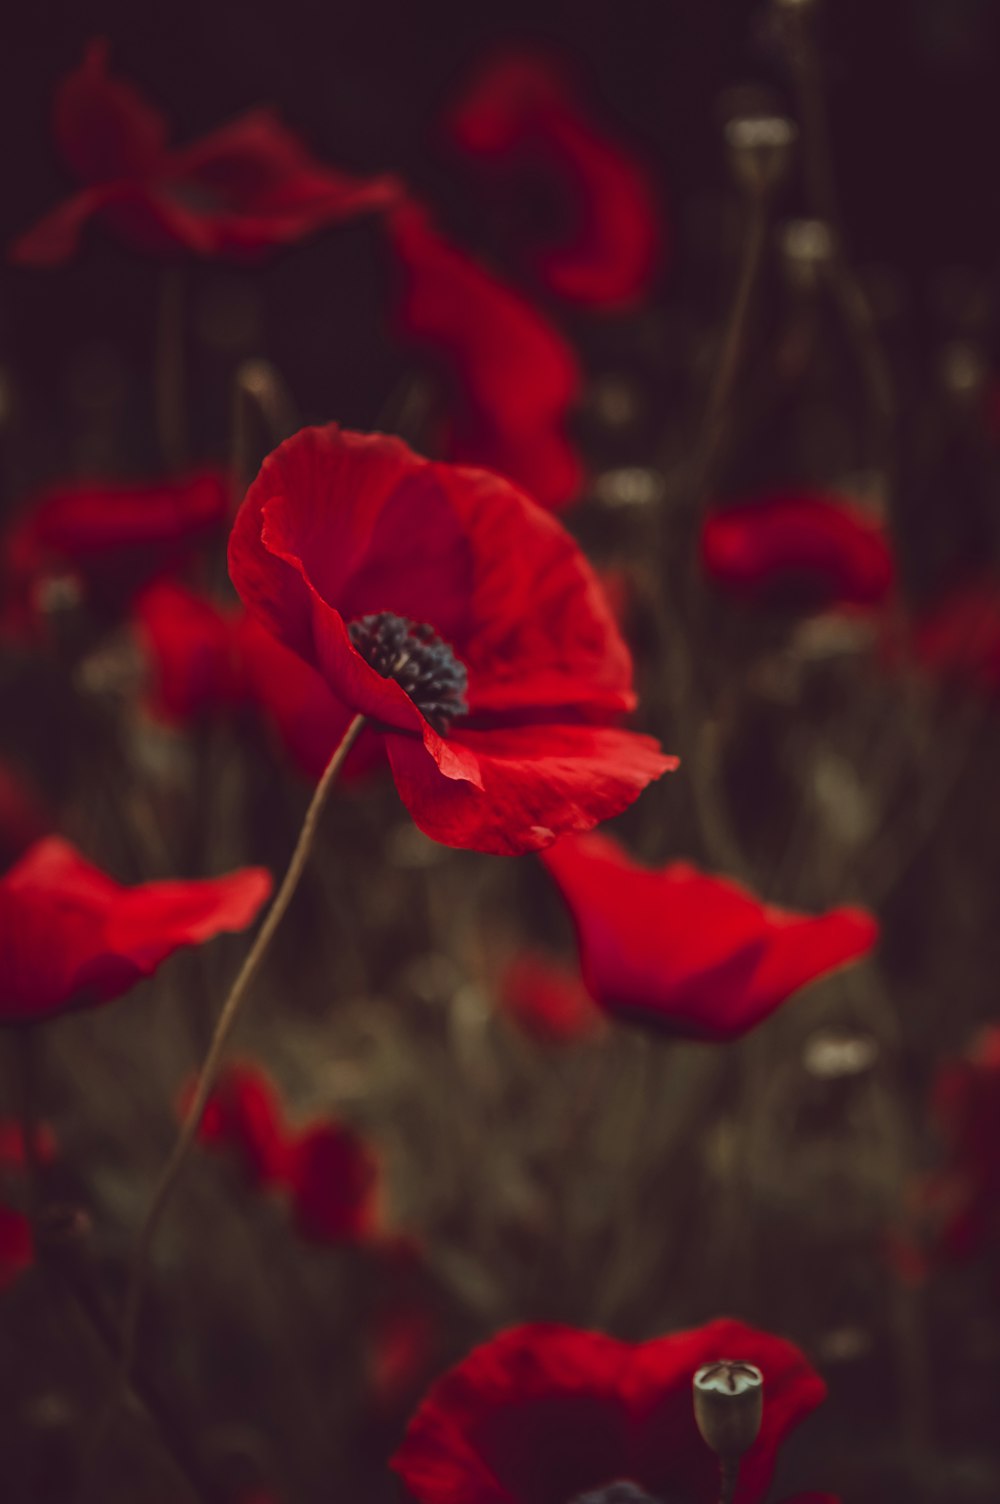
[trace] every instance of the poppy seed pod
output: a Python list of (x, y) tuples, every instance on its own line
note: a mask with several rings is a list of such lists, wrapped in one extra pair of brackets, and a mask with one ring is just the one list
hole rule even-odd
[(725, 137), (732, 173), (743, 191), (756, 195), (770, 194), (784, 179), (790, 167), (793, 148), (798, 134), (797, 128), (793, 121), (781, 115), (751, 115), (735, 117), (725, 125)]
[(763, 1373), (754, 1365), (740, 1360), (721, 1360), (704, 1365), (697, 1370), (692, 1381), (695, 1420), (699, 1431), (706, 1444), (724, 1461), (738, 1458), (752, 1446), (760, 1430), (763, 1411)]

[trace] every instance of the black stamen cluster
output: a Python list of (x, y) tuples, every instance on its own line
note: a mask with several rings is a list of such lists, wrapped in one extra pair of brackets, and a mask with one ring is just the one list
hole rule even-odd
[(438, 733), (444, 735), (456, 717), (466, 714), (467, 671), (450, 646), (426, 623), (417, 623), (389, 612), (379, 612), (348, 623), (348, 632), (353, 646), (382, 677), (395, 679)]

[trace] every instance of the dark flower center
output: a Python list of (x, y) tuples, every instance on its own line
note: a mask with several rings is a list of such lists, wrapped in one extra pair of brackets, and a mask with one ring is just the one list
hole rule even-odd
[(398, 683), (438, 733), (446, 734), (454, 718), (467, 714), (467, 671), (450, 645), (442, 640), (427, 623), (419, 624), (389, 612), (381, 612), (350, 621), (347, 629), (352, 645), (377, 673)]
[(628, 1480), (617, 1480), (602, 1487), (576, 1497), (570, 1504), (660, 1504), (660, 1502), (638, 1485)]

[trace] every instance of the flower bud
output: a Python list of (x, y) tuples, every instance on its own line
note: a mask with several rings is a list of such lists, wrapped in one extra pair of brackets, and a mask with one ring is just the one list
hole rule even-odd
[(725, 126), (725, 137), (732, 172), (740, 187), (755, 195), (768, 194), (776, 188), (786, 175), (790, 166), (794, 144), (798, 133), (793, 121), (781, 115), (746, 115), (730, 119)]
[(738, 1360), (719, 1360), (702, 1366), (693, 1377), (694, 1414), (699, 1431), (705, 1442), (723, 1461), (737, 1459), (751, 1447), (760, 1430), (763, 1408), (763, 1376), (760, 1370), (750, 1363)]

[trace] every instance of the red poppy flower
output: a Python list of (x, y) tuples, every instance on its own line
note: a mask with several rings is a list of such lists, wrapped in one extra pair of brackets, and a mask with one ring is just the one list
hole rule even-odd
[(942, 676), (966, 681), (986, 692), (1000, 690), (1000, 588), (995, 580), (983, 577), (971, 580), (951, 590), (917, 621), (913, 636), (913, 650), (916, 660), (928, 671)]
[(76, 250), (83, 227), (95, 214), (105, 217), (126, 240), (143, 251), (251, 258), (367, 211), (385, 208), (399, 197), (400, 187), (392, 178), (358, 179), (321, 163), (267, 110), (254, 111), (185, 148), (169, 148), (167, 120), (130, 84), (107, 75), (107, 42), (92, 41), (79, 68), (68, 76), (57, 91), (54, 115), (55, 143), (68, 166), (85, 187), (21, 237), (11, 250), (14, 261), (49, 266), (68, 260)]
[(454, 402), (448, 457), (499, 471), (521, 486), (542, 505), (557, 509), (578, 498), (582, 482), (582, 465), (567, 433), (567, 421), (582, 384), (578, 361), (571, 347), (538, 309), (439, 234), (421, 208), (408, 201), (387, 218), (391, 244), (400, 264), (403, 281), (398, 320), (402, 336), (430, 346), (451, 369)]
[(760, 1504), (768, 1490), (781, 1441), (825, 1396), (825, 1385), (793, 1344), (734, 1320), (724, 1319), (633, 1346), (601, 1334), (548, 1324), (522, 1326), (503, 1333), (477, 1349), (430, 1388), (391, 1463), (417, 1504), (592, 1504), (648, 1504), (652, 1500), (715, 1504), (719, 1493), (719, 1461), (701, 1439), (694, 1418), (690, 1385), (697, 1368), (714, 1360), (739, 1360), (757, 1365), (764, 1377), (763, 1419), (757, 1439), (742, 1459), (736, 1504)]
[(734, 1038), (760, 1022), (800, 988), (870, 951), (878, 938), (878, 923), (866, 911), (843, 907), (813, 918), (767, 906), (735, 882), (701, 873), (681, 861), (653, 871), (634, 863), (608, 836), (594, 835), (564, 838), (542, 856), (570, 909), (580, 944), (583, 976), (594, 998), (612, 1013), (684, 1037), (714, 1040)]
[(560, 525), (499, 476), (422, 460), (398, 439), (345, 432), (332, 425), (294, 435), (265, 461), (237, 516), (230, 542), (230, 574), (246, 605), (272, 632), (322, 672), (334, 695), (381, 730), (398, 791), (420, 829), (443, 843), (509, 855), (540, 848), (566, 829), (586, 829), (630, 804), (646, 784), (675, 764), (652, 741), (613, 724), (634, 705), (630, 659), (587, 562)]
[(578, 972), (537, 952), (523, 952), (508, 965), (502, 976), (500, 996), (504, 1010), (526, 1032), (545, 1043), (563, 1044), (594, 1037), (602, 1032), (605, 1026), (604, 1017), (585, 988)]
[(145, 583), (179, 566), (200, 543), (223, 528), (229, 512), (229, 485), (223, 473), (204, 470), (171, 480), (66, 484), (46, 491), (27, 503), (4, 542), (4, 568), (10, 596), (19, 606), (21, 623), (29, 628), (36, 615), (38, 592), (48, 577), (70, 575), (81, 584), (91, 604), (103, 612), (115, 608)]
[(702, 523), (701, 556), (706, 571), (715, 583), (750, 600), (786, 602), (813, 609), (839, 605), (878, 606), (890, 595), (896, 573), (890, 543), (881, 524), (856, 505), (837, 497), (798, 493), (764, 496), (713, 510)]
[(38, 841), (0, 881), (0, 1022), (32, 1022), (76, 1008), (111, 1000), (157, 969), (176, 949), (204, 942), (223, 932), (241, 930), (251, 924), (271, 891), (271, 877), (264, 869), (248, 868), (220, 878), (191, 881), (158, 881), (125, 888), (86, 861), (69, 843), (55, 836)]
[[(259, 1067), (236, 1063), (226, 1068), (214, 1086), (198, 1130), (201, 1143), (233, 1152), (251, 1183), (259, 1189), (274, 1188), (288, 1199), (296, 1226), (303, 1237), (314, 1242), (332, 1245), (378, 1238), (381, 1230), (378, 1159), (369, 1146), (350, 1127), (327, 1117), (296, 1129), (287, 1123), (284, 1106), (274, 1085)], [(182, 1095), (182, 1112), (193, 1090), (193, 1084)]]
[(664, 257), (664, 231), (652, 181), (637, 160), (592, 120), (561, 65), (539, 52), (519, 51), (492, 58), (473, 80), (448, 120), (450, 136), (461, 149), (514, 180), (529, 208), (540, 186), (562, 212), (554, 240), (546, 224), (533, 227), (539, 243), (532, 259), (536, 273), (551, 291), (570, 300), (600, 308), (618, 308), (634, 303), (646, 293)]

